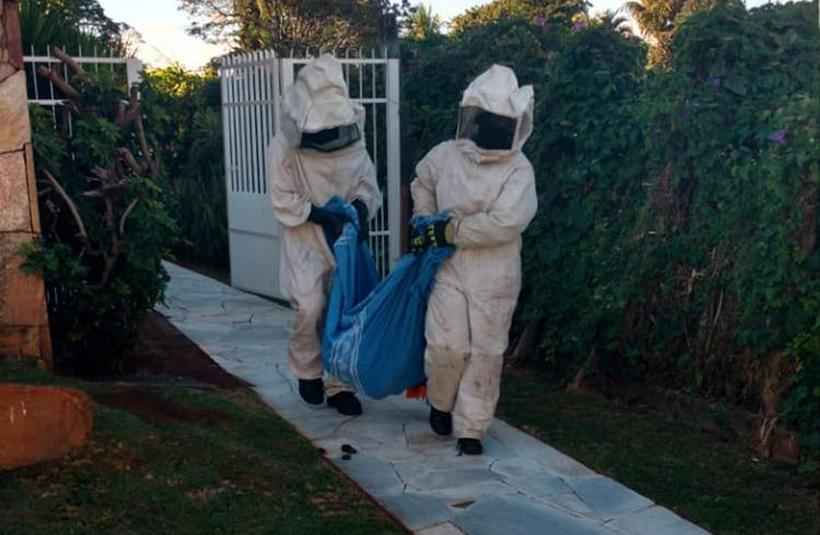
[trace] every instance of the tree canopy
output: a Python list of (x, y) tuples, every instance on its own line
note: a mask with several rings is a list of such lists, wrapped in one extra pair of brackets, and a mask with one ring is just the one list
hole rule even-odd
[(111, 52), (117, 55), (124, 52), (123, 34), (128, 29), (127, 25), (115, 22), (106, 15), (98, 0), (22, 0), (19, 6), (22, 38), (24, 50), (30, 51), (32, 47), (39, 52), (44, 52), (47, 46), (62, 46), (72, 53), (78, 53), (80, 48), (90, 53), (96, 48), (99, 53)]
[(504, 19), (522, 19), (530, 21), (536, 21), (540, 24), (562, 24), (569, 25), (579, 15), (586, 14), (591, 4), (586, 0), (495, 0), (487, 4), (469, 9), (465, 13), (454, 18), (449, 26), (456, 35), (469, 29), (488, 24)]
[(416, 40), (423, 40), (432, 38), (441, 35), (441, 28), (443, 24), (441, 17), (433, 13), (432, 6), (421, 4), (412, 9), (412, 12), (408, 18), (406, 24), (406, 37)]
[(739, 6), (740, 2), (736, 0), (634, 0), (626, 3), (627, 9), (635, 19), (643, 32), (650, 40), (654, 46), (649, 58), (651, 64), (664, 64), (669, 58), (671, 53), (670, 47), (676, 28), (680, 26), (686, 18), (699, 11), (723, 4)]
[(264, 48), (286, 49), (312, 47), (330, 49), (369, 46), (387, 43), (397, 38), (401, 17), (407, 13), (409, 6), (408, 0), (395, 1), (389, 0), (179, 0), (180, 8), (193, 18), (189, 33), (215, 43), (230, 43), (239, 48), (249, 50)]

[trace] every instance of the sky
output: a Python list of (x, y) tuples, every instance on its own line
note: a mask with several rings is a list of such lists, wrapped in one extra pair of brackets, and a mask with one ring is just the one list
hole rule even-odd
[[(99, 0), (107, 15), (115, 21), (127, 23), (141, 34), (143, 41), (137, 51), (137, 56), (144, 62), (153, 66), (165, 66), (174, 62), (180, 63), (191, 69), (197, 69), (205, 64), (213, 57), (223, 54), (226, 50), (218, 46), (210, 45), (199, 39), (187, 35), (185, 30), (188, 25), (187, 14), (177, 10), (177, 0)], [(422, 0), (426, 4), (430, 5), (435, 13), (448, 20), (469, 8), (488, 3), (489, 0)], [(625, 0), (592, 0), (592, 13), (609, 9), (614, 10), (621, 8)], [(747, 4), (751, 7), (759, 5), (766, 0), (748, 0)], [(414, 0), (410, 3), (418, 3)]]

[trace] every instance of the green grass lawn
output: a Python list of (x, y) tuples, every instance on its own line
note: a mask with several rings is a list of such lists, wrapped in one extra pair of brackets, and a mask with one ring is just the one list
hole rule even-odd
[(596, 397), (559, 391), (533, 373), (512, 372), (505, 376), (499, 411), (501, 417), (596, 470), (619, 481), (714, 533), (721, 535), (816, 535), (820, 533), (819, 483), (817, 474), (801, 474), (798, 469), (757, 460), (751, 452), (673, 420), (651, 408), (629, 409)]
[(0, 380), (45, 384), (59, 382), (85, 390), (97, 401), (93, 437), (88, 445), (65, 459), (0, 474), (0, 530), (4, 535), (137, 534), (329, 534), (397, 534), (406, 532), (322, 459), (320, 452), (246, 390), (187, 389), (176, 387), (125, 387), (108, 384), (57, 380), (38, 370), (20, 364), (0, 363)]
[[(3, 535), (112, 533), (123, 534), (384, 534), (406, 533), (322, 459), (321, 454), (247, 390), (188, 389), (177, 387), (131, 387), (57, 379), (29, 366), (0, 362), (0, 380), (44, 384), (62, 383), (85, 390), (97, 401), (95, 428), (90, 444), (65, 459), (0, 474), (0, 531)], [(621, 482), (718, 535), (817, 535), (820, 531), (817, 473), (801, 474), (798, 469), (756, 460), (753, 453), (704, 433), (649, 408), (627, 408), (597, 398), (558, 391), (534, 373), (507, 373), (498, 415), (593, 468)]]

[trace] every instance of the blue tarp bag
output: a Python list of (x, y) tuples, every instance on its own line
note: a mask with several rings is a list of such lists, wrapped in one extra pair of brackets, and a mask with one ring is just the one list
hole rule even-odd
[[(358, 218), (350, 217), (334, 247), (337, 265), (328, 302), (322, 342), (322, 357), (325, 370), (369, 397), (376, 399), (403, 393), (407, 389), (424, 383), (425, 318), (428, 300), (434, 284), (436, 273), (447, 258), (453, 254), (452, 247), (432, 248), (419, 255), (408, 254), (401, 259), (387, 278), (377, 285), (378, 276), (374, 260), (367, 245), (358, 241)], [(355, 214), (355, 209), (334, 198), (326, 207)], [(417, 228), (444, 219), (444, 215), (415, 219), (413, 223)]]

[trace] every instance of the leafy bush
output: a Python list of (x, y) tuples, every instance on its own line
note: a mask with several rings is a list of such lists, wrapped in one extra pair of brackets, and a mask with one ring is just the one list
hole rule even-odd
[(544, 81), (536, 92), (536, 130), (526, 149), (535, 168), (539, 195), (539, 213), (525, 236), (523, 258), (525, 283), (519, 316), (541, 320), (546, 327), (542, 347), (550, 363), (561, 374), (574, 372), (578, 367), (600, 362), (604, 355), (625, 357), (624, 349), (618, 343), (618, 322), (627, 298), (624, 280), (624, 246), (629, 240), (629, 225), (636, 216), (634, 208), (643, 198), (642, 180), (645, 174), (645, 155), (643, 151), (643, 132), (638, 116), (640, 88), (644, 75), (645, 49), (639, 41), (624, 36), (611, 28), (594, 26), (587, 29), (562, 33), (561, 44), (545, 72)]
[(162, 297), (167, 278), (161, 262), (174, 238), (176, 227), (165, 206), (157, 157), (146, 141), (140, 107), (135, 91), (129, 96), (104, 75), (98, 77), (84, 72), (66, 56), (74, 74), (70, 80), (64, 81), (54, 72), (42, 72), (65, 86), (72, 98), (64, 108), (70, 118), (55, 126), (49, 113), (35, 106), (31, 110), (38, 177), (42, 183), (40, 208), (43, 230), (43, 241), (25, 250), (28, 269), (42, 273), (46, 283), (57, 365), (66, 371), (82, 373), (104, 373), (112, 371), (131, 343), (141, 319)]
[(746, 10), (739, 2), (704, 2), (702, 8), (681, 18), (670, 44), (668, 62), (661, 68), (647, 69), (645, 46), (603, 20), (586, 24), (541, 26), (521, 19), (484, 24), (449, 37), (415, 43), (405, 52), (403, 82), (407, 138), (405, 178), (413, 179), (412, 165), (436, 143), (453, 135), (459, 95), (472, 78), (495, 61), (514, 67), (522, 83), (534, 83), (537, 97), (535, 131), (525, 150), (536, 168), (540, 210), (525, 237), (523, 254), (525, 279), (515, 330), (534, 320), (540, 352), (552, 370), (567, 380), (583, 370), (619, 379), (638, 378), (664, 387), (681, 388), (759, 408), (768, 424), (783, 416), (820, 442), (820, 346), (817, 214), (820, 150), (817, 146), (817, 123), (820, 112), (820, 36), (816, 24), (816, 4), (804, 2)]
[(678, 31), (672, 45), (671, 69), (654, 76), (643, 94), (651, 194), (638, 227), (632, 256), (633, 302), (636, 318), (647, 327), (634, 333), (630, 343), (640, 344), (649, 366), (705, 393), (737, 400), (759, 400), (771, 377), (770, 361), (793, 368), (795, 361), (778, 357), (796, 337), (811, 331), (817, 316), (816, 297), (820, 289), (816, 275), (819, 258), (816, 253), (818, 164), (817, 133), (820, 43), (810, 3), (747, 10), (733, 3), (691, 16)]
[(170, 195), (170, 206), (178, 221), (181, 238), (175, 248), (175, 255), (181, 259), (226, 270), (229, 263), (227, 220), (227, 206), (219, 84), (215, 72), (207, 71), (203, 74), (193, 73), (180, 66), (171, 66), (166, 68), (147, 71), (142, 89), (142, 98), (147, 115), (156, 127), (152, 129), (152, 142), (161, 149), (164, 156), (163, 165), (164, 187)]

